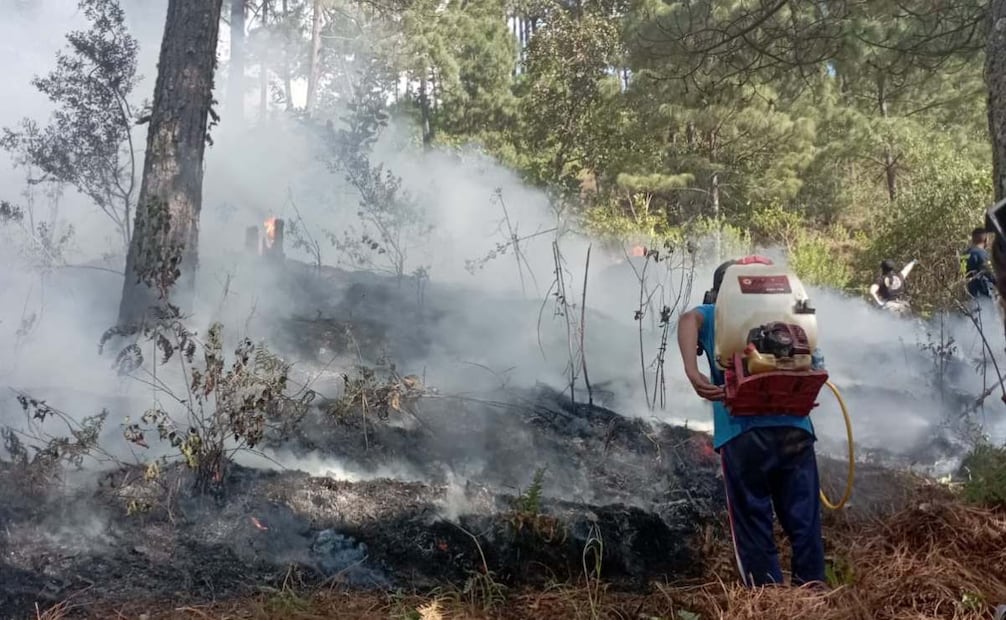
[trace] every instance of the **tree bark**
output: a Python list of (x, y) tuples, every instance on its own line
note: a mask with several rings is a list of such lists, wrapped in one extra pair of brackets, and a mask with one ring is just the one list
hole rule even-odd
[(722, 259), (722, 225), (720, 195), (720, 182), (719, 171), (715, 169), (718, 157), (718, 133), (714, 128), (709, 135), (709, 161), (714, 167), (711, 178), (710, 191), (710, 197), (714, 221), (716, 226), (715, 241), (715, 254), (717, 265)]
[(320, 74), (321, 35), (323, 23), (323, 13), (322, 0), (314, 0), (313, 11), (311, 41), (311, 50), (306, 103), (305, 108), (306, 112), (310, 114), (314, 108)]
[(268, 0), (263, 0), (261, 7), (261, 26), (263, 34), (263, 38), (266, 39), (262, 53), (262, 59), (260, 65), (260, 115), (263, 120), (267, 118), (268, 110), (268, 89), (269, 85), (268, 66), (266, 59), (269, 52), (268, 48), (270, 47), (268, 43), (269, 34), (267, 30), (268, 26), (269, 8), (269, 4)]
[(710, 194), (713, 216), (716, 227), (714, 251), (715, 251), (715, 258), (717, 265), (722, 259), (722, 224), (720, 214), (719, 173), (714, 171), (711, 180)]
[(283, 66), (284, 94), (286, 101), (285, 109), (289, 111), (293, 110), (292, 89), (292, 79), (290, 61), (289, 55), (292, 45), (288, 24), (289, 14), (288, 0), (282, 0), (281, 7), (282, 11), (283, 33)]
[[(884, 148), (884, 160), (886, 181), (889, 198), (891, 202), (895, 201), (897, 196), (897, 185), (896, 164), (893, 154), (892, 148), (889, 143), (885, 143)], [(878, 101), (879, 109), (882, 118), (886, 121), (888, 117), (888, 99), (886, 89), (886, 81), (885, 76), (881, 74), (878, 79)]]
[(170, 0), (160, 54), (134, 231), (126, 261), (126, 273), (119, 313), (119, 325), (135, 324), (162, 298), (184, 308), (191, 301), (198, 258), (198, 220), (201, 208), (204, 152), (213, 90), (222, 0)]
[(228, 86), (228, 111), (236, 120), (241, 121), (244, 115), (245, 73), (245, 48), (246, 0), (231, 0), (230, 13), (231, 18), (230, 29), (230, 58)]
[[(996, 203), (1006, 197), (1006, 0), (992, 0), (989, 7), (990, 21), (987, 41), (985, 70), (988, 93), (988, 103), (989, 131), (992, 142), (994, 191)], [(996, 235), (993, 245), (992, 255), (1001, 307), (1006, 317), (1006, 240)]]
[(420, 77), (420, 95), (419, 95), (421, 111), (422, 133), (422, 140), (425, 148), (430, 148), (433, 140), (433, 132), (431, 122), (431, 118), (430, 99), (428, 89), (427, 69), (424, 67), (423, 72)]

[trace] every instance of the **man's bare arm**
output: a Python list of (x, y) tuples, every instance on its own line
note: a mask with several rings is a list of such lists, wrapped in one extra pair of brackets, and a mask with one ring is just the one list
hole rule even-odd
[(712, 383), (707, 376), (699, 371), (697, 363), (698, 338), (703, 322), (703, 317), (699, 312), (692, 310), (680, 316), (678, 323), (678, 342), (685, 372), (687, 377), (698, 395), (708, 400), (715, 401), (722, 400), (725, 394), (723, 388)]
[(872, 284), (869, 290), (870, 294), (878, 305), (884, 305), (884, 301), (880, 298), (879, 293), (879, 285), (875, 284)]

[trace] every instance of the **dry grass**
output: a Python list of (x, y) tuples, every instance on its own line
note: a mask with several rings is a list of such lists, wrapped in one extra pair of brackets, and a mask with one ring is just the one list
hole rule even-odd
[(996, 604), (1006, 603), (1006, 513), (971, 507), (947, 500), (923, 503), (884, 520), (857, 527), (848, 523), (829, 533), (834, 551), (852, 571), (846, 582), (825, 593), (793, 588), (768, 588), (750, 591), (735, 585), (718, 584), (695, 588), (662, 588), (668, 598), (700, 614), (703, 619), (812, 618), (823, 620), (855, 620), (988, 619)]
[(561, 618), (654, 619), (750, 620), (772, 618), (813, 618), (817, 620), (974, 620), (990, 618), (995, 605), (1006, 603), (1006, 512), (971, 507), (943, 498), (929, 500), (882, 520), (866, 523), (830, 522), (827, 530), (830, 550), (852, 569), (845, 582), (826, 592), (783, 587), (748, 590), (735, 584), (735, 576), (723, 569), (731, 552), (726, 544), (714, 544), (711, 566), (722, 578), (712, 574), (703, 584), (654, 584), (648, 594), (621, 593), (597, 584), (568, 584), (509, 593), (506, 604), (488, 613), (474, 607), (465, 597), (442, 592), (436, 596), (417, 594), (397, 595), (326, 590), (301, 597), (289, 592), (267, 593), (237, 601), (185, 608), (148, 602), (117, 609), (92, 610), (91, 618), (139, 618), (142, 612), (150, 619), (264, 619), (314, 620), (319, 618), (441, 620), (460, 618), (539, 619)]

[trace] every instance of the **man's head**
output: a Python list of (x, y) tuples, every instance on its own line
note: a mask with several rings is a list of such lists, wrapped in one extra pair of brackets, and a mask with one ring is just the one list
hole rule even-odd
[(973, 229), (971, 237), (971, 241), (974, 246), (981, 247), (985, 247), (987, 239), (987, 234), (986, 229), (980, 227)]
[(896, 270), (896, 263), (890, 259), (886, 259), (882, 261), (880, 266), (882, 275), (886, 275)]
[(737, 260), (732, 260), (722, 263), (715, 271), (713, 277), (712, 289), (706, 292), (703, 302), (705, 304), (711, 304), (715, 303), (715, 299), (722, 284), (727, 268), (737, 263)]

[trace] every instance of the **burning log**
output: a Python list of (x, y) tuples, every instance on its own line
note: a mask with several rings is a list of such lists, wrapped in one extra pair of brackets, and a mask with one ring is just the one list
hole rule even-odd
[(283, 247), (284, 225), (284, 220), (275, 217), (271, 217), (264, 222), (264, 235), (259, 250), (259, 254), (263, 256), (275, 259), (282, 259), (284, 256)]

